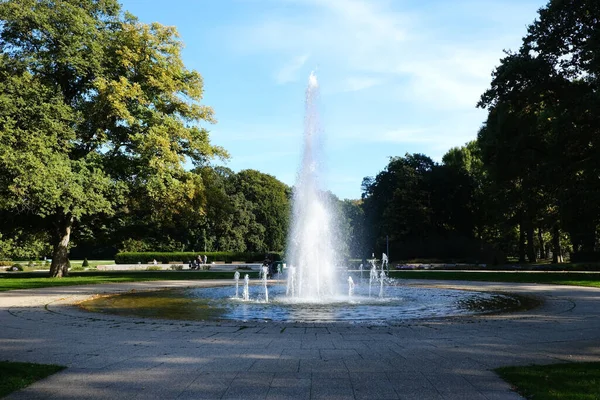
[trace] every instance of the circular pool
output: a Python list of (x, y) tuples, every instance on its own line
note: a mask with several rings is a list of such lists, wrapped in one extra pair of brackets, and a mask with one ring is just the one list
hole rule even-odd
[(80, 303), (81, 308), (89, 311), (130, 316), (167, 319), (187, 320), (275, 321), (325, 323), (337, 322), (383, 324), (405, 320), (434, 318), (506, 311), (518, 309), (524, 306), (524, 297), (498, 293), (469, 291), (449, 289), (414, 287), (399, 285), (386, 286), (380, 298), (379, 289), (369, 292), (367, 285), (357, 285), (352, 296), (343, 296), (322, 298), (317, 301), (300, 300), (286, 296), (286, 288), (282, 285), (273, 285), (268, 287), (269, 302), (265, 302), (264, 286), (250, 285), (250, 298), (247, 302), (241, 299), (241, 287), (236, 298), (236, 288), (231, 286), (207, 288), (172, 289), (143, 292), (134, 292), (118, 295), (97, 297)]

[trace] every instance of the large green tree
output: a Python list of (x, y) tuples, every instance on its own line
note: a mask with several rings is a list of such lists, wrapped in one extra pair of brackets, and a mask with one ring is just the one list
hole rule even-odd
[(600, 221), (600, 139), (600, 119), (596, 111), (600, 103), (598, 75), (600, 71), (600, 3), (592, 0), (552, 0), (539, 13), (539, 18), (529, 27), (519, 51), (508, 53), (494, 73), (490, 89), (485, 92), (479, 105), (490, 110), (484, 129), (480, 131), (479, 140), (487, 170), (503, 190), (514, 212), (521, 234), (521, 258), (524, 258), (524, 242), (530, 260), (535, 260), (533, 227), (538, 226), (539, 247), (543, 250), (541, 229), (552, 231), (554, 262), (560, 258), (560, 226), (569, 231), (574, 251), (592, 252), (597, 244), (596, 232)]
[(264, 227), (264, 235), (262, 238), (262, 245), (258, 244), (251, 251), (281, 251), (285, 248), (291, 210), (290, 200), (291, 196), (291, 190), (289, 187), (272, 176), (255, 170), (243, 170), (236, 174), (235, 181), (235, 185), (238, 191), (243, 194), (245, 198), (253, 204), (253, 214), (255, 215), (257, 223)]
[(144, 25), (131, 15), (123, 13), (115, 0), (6, 0), (0, 3), (0, 205), (3, 209), (38, 216), (40, 225), (52, 233), (54, 249), (50, 275), (63, 276), (68, 269), (68, 248), (72, 229), (82, 218), (101, 214), (108, 215), (127, 203), (125, 196), (143, 201), (146, 206), (166, 218), (183, 204), (202, 194), (202, 183), (198, 176), (183, 169), (186, 159), (200, 165), (215, 156), (226, 156), (225, 150), (210, 145), (207, 130), (198, 124), (203, 121), (213, 122), (212, 109), (200, 104), (203, 92), (202, 78), (199, 73), (187, 69), (181, 59), (181, 43), (175, 29), (158, 24)]

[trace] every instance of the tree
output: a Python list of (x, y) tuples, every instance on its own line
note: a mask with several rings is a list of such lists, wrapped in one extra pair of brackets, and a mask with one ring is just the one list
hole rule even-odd
[(37, 216), (41, 224), (52, 232), (54, 248), (50, 276), (61, 276), (67, 273), (71, 230), (86, 216), (111, 214), (125, 203), (124, 193), (167, 215), (177, 211), (179, 205), (201, 195), (202, 184), (198, 177), (183, 168), (186, 159), (199, 166), (215, 156), (226, 157), (225, 150), (210, 145), (207, 130), (198, 125), (201, 121), (214, 122), (212, 109), (202, 105), (202, 78), (197, 72), (186, 69), (180, 57), (181, 43), (174, 28), (140, 23), (134, 16), (122, 13), (116, 0), (7, 0), (0, 3), (0, 206), (5, 209)]
[(365, 236), (366, 232), (364, 211), (363, 207), (362, 200), (350, 200), (346, 199), (338, 203), (339, 205), (342, 222), (340, 223), (342, 232), (342, 237), (348, 252), (348, 256), (354, 258), (361, 258), (365, 256), (367, 250), (365, 240)]
[[(593, 0), (553, 0), (540, 10), (539, 17), (528, 29), (521, 52), (533, 55), (547, 63), (560, 80), (557, 90), (559, 97), (552, 105), (553, 111), (546, 123), (553, 134), (553, 143), (556, 147), (561, 186), (556, 195), (560, 204), (557, 210), (563, 226), (569, 233), (575, 251), (592, 252), (598, 244), (596, 234), (600, 219), (600, 117), (597, 111), (600, 104), (600, 46), (600, 3)], [(558, 242), (559, 238), (557, 233), (553, 241)]]
[(555, 257), (560, 254), (560, 226), (569, 231), (574, 250), (592, 252), (596, 244), (596, 233), (600, 217), (600, 177), (599, 147), (600, 119), (595, 111), (600, 104), (598, 73), (600, 69), (600, 51), (597, 44), (600, 39), (600, 4), (596, 1), (552, 0), (539, 13), (539, 18), (530, 26), (518, 53), (508, 53), (494, 73), (491, 88), (483, 95), (479, 106), (489, 109), (489, 118), (479, 136), (486, 166), (495, 180), (516, 195), (510, 201), (515, 208), (521, 231), (525, 230), (529, 259), (534, 260), (534, 225), (552, 231)]
[(253, 204), (253, 212), (256, 218), (256, 222), (264, 228), (264, 232), (263, 245), (256, 244), (252, 251), (282, 251), (285, 247), (291, 209), (290, 199), (291, 197), (291, 191), (289, 187), (272, 176), (255, 170), (243, 170), (236, 174), (235, 181), (236, 190), (243, 194), (245, 198)]

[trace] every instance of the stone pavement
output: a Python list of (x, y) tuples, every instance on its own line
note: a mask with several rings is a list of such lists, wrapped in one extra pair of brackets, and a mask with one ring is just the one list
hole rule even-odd
[(344, 324), (310, 324), (251, 322), (188, 322), (119, 317), (83, 312), (71, 304), (97, 293), (109, 293), (165, 287), (203, 286), (220, 283), (203, 281), (170, 281), (36, 289), (0, 292), (0, 360), (61, 364), (68, 368), (7, 397), (13, 399), (460, 399), (476, 400), (521, 399), (491, 370), (500, 366), (556, 363), (563, 361), (600, 361), (600, 290), (589, 288), (524, 284), (412, 281), (411, 284), (533, 294), (545, 300), (544, 305), (534, 310), (510, 314), (408, 321), (391, 326), (375, 326)]

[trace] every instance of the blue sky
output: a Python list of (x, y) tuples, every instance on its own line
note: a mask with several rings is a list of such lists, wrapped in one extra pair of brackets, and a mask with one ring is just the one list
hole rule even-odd
[(439, 162), (446, 151), (474, 139), (487, 114), (474, 106), (489, 84), (491, 73), (506, 49), (517, 49), (528, 25), (534, 21), (545, 0), (172, 0), (124, 0), (123, 7), (144, 21), (176, 26), (184, 43), (183, 58), (186, 66), (202, 73), (205, 85), (204, 103), (214, 108), (218, 123), (209, 127), (212, 142), (230, 151), (231, 158), (225, 165), (236, 171), (251, 168), (273, 175), (287, 184), (294, 185), (301, 153), (305, 88), (311, 71), (316, 69), (321, 89), (320, 107), (325, 159), (325, 187), (341, 198), (360, 198), (362, 178), (378, 174), (392, 157), (415, 152), (424, 153)]

